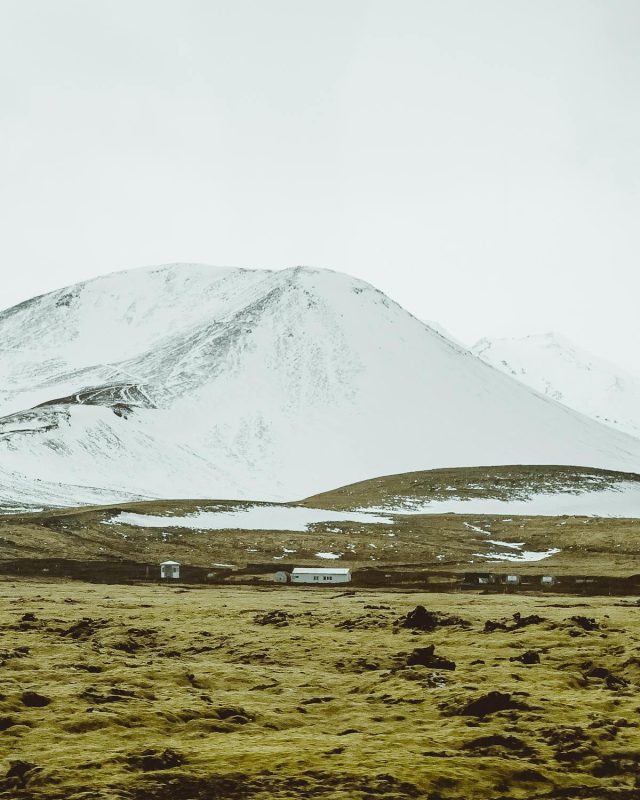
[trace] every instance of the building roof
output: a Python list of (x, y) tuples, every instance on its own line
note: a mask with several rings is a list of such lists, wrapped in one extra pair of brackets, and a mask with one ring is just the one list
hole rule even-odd
[(180, 566), (180, 562), (173, 561), (169, 560), (161, 562), (160, 566), (170, 565), (179, 566)]
[(322, 575), (335, 574), (347, 575), (352, 571), (348, 568), (317, 568), (313, 567), (307, 568), (301, 567), (297, 567), (292, 570), (292, 574), (320, 574)]

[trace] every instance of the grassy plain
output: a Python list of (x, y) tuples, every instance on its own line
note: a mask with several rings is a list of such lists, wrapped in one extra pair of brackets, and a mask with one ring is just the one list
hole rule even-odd
[[(634, 800), (640, 796), (640, 608), (636, 599), (519, 595), (431, 594), (310, 587), (201, 587), (154, 585), (109, 586), (52, 580), (3, 579), (0, 586), (0, 797), (21, 800), (188, 800), (267, 798), (482, 800)], [(397, 624), (419, 604), (439, 613), (431, 630), (417, 630)], [(485, 633), (486, 621), (500, 623)]]

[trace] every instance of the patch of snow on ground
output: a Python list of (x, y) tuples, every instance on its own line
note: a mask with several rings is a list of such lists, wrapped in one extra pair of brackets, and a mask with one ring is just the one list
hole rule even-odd
[(488, 542), (495, 545), (509, 548), (518, 549), (524, 546), (525, 542), (519, 543), (511, 543), (503, 541), (497, 540), (493, 540), (489, 539)]
[(315, 556), (319, 558), (326, 559), (338, 559), (343, 555), (330, 552), (317, 552), (319, 553), (315, 553)]
[[(491, 561), (518, 562), (533, 562), (542, 560), (560, 552), (559, 548), (552, 548), (546, 551), (530, 551), (522, 550), (526, 543), (524, 542), (508, 542), (500, 540), (487, 539), (487, 542), (497, 547), (507, 548), (507, 552), (502, 552), (494, 551), (486, 554), (480, 553), (474, 553), (473, 556), (485, 558)], [(490, 531), (485, 531), (478, 527), (465, 523), (465, 526), (477, 532), (488, 535)]]
[(518, 338), (482, 339), (471, 350), (486, 362), (534, 389), (584, 414), (635, 436), (640, 436), (640, 376), (618, 365), (595, 356), (559, 334), (551, 332), (546, 334)]
[(200, 511), (194, 514), (182, 516), (168, 516), (150, 515), (126, 512), (112, 518), (108, 522), (112, 524), (125, 524), (143, 527), (175, 527), (199, 530), (223, 530), (228, 529), (306, 531), (310, 525), (330, 521), (347, 521), (388, 524), (393, 522), (390, 518), (371, 513), (361, 512), (336, 511), (288, 506), (264, 506), (257, 505), (216, 511)]
[[(453, 498), (446, 500), (400, 502), (396, 507), (374, 508), (367, 509), (372, 513), (407, 514), (452, 514), (538, 516), (584, 516), (634, 518), (640, 518), (640, 483), (629, 481), (621, 481), (611, 488), (579, 493), (561, 492), (535, 494), (523, 499), (503, 500), (491, 498), (475, 498), (471, 499)], [(465, 523), (466, 527), (484, 533), (488, 533), (481, 529)]]
[(485, 554), (475, 552), (473, 556), (485, 558), (490, 561), (517, 562), (533, 562), (540, 561), (561, 552), (559, 548), (551, 548), (546, 551), (523, 551), (503, 553), (492, 552)]
[(490, 532), (483, 529), (477, 526), (475, 526), (469, 523), (463, 523), (464, 527), (465, 527), (476, 532), (478, 532), (486, 535), (490, 533)]

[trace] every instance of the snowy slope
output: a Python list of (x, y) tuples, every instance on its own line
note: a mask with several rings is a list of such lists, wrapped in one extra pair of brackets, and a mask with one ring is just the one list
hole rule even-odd
[(482, 339), (472, 348), (473, 352), (487, 362), (538, 391), (580, 412), (629, 434), (640, 437), (640, 377), (581, 349), (565, 338), (553, 333), (509, 339)]
[(463, 350), (468, 350), (469, 348), (463, 342), (453, 335), (450, 331), (437, 321), (426, 319), (422, 320), (426, 326), (430, 328), (435, 332), (452, 343), (456, 345)]
[(375, 475), (448, 466), (521, 463), (573, 464), (631, 471), (640, 469), (640, 442), (592, 421), (528, 389), (436, 333), (366, 283), (332, 271), (298, 268), (273, 271), (222, 269), (193, 265), (172, 265), (115, 274), (37, 298), (0, 313), (0, 504), (103, 502), (131, 497), (204, 497), (292, 499)]

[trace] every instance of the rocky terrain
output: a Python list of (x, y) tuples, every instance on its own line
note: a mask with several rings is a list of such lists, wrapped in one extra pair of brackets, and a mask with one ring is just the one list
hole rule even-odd
[(0, 797), (15, 800), (199, 800), (210, 798), (317, 798), (465, 800), (636, 800), (639, 791), (640, 737), (637, 709), (640, 684), (640, 627), (636, 599), (464, 594), (428, 595), (318, 587), (248, 588), (139, 585), (112, 587), (58, 581), (13, 579), (0, 581)]

